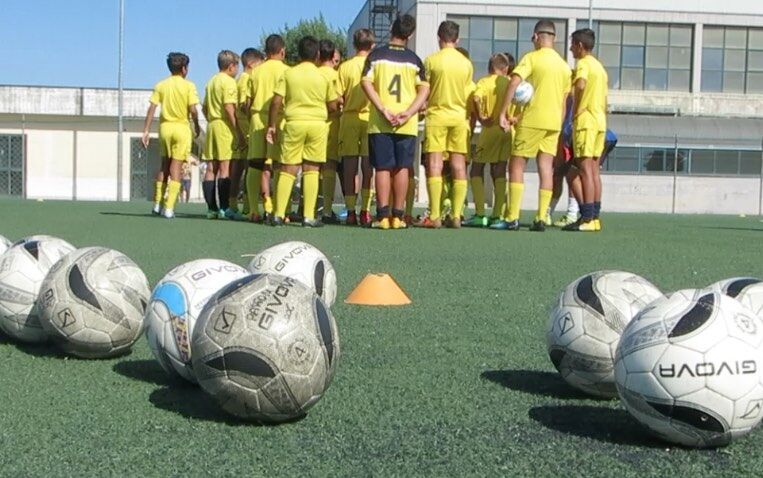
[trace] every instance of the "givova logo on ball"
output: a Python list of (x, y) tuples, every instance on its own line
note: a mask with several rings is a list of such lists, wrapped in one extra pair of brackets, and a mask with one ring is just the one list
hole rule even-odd
[(190, 360), (191, 354), (191, 350), (190, 339), (188, 331), (188, 320), (187, 315), (188, 311), (186, 307), (187, 301), (185, 293), (181, 287), (174, 283), (169, 282), (161, 285), (156, 289), (153, 295), (152, 300), (162, 303), (167, 309), (169, 313), (175, 340), (180, 359), (186, 362)]

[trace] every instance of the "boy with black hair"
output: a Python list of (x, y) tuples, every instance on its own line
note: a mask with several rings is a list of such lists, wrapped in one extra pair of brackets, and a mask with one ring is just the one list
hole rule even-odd
[[(330, 113), (328, 119), (328, 133), (326, 161), (321, 170), (323, 203), (322, 222), (326, 224), (340, 224), (339, 219), (333, 211), (333, 199), (335, 190), (337, 170), (339, 155), (339, 131), (341, 110)], [(324, 39), (319, 42), (319, 71), (326, 79), (339, 96), (341, 105), (342, 93), (340, 87), (338, 73), (336, 69), (341, 60), (341, 56), (333, 41)]]
[[(238, 71), (239, 55), (229, 50), (223, 50), (218, 55), (217, 62), (220, 71), (212, 77), (206, 85), (203, 112), (208, 122), (203, 159), (208, 162), (202, 186), (205, 200), (208, 206), (207, 219), (226, 218), (237, 220), (241, 219), (240, 214), (229, 207), (231, 185), (230, 172), (230, 164), (234, 150), (246, 147), (246, 141), (236, 117), (236, 107), (238, 103), (238, 92), (235, 77)], [(218, 190), (220, 204), (217, 203)]]
[[(188, 120), (190, 115), (193, 121), (195, 137), (199, 137), (200, 131), (196, 106), (200, 102), (195, 85), (186, 79), (190, 58), (183, 53), (173, 52), (168, 54), (166, 62), (171, 76), (157, 83), (150, 98), (150, 102), (145, 119), (142, 140), (144, 147), (148, 147), (151, 124), (157, 107), (161, 106), (159, 131), (160, 151), (163, 164), (156, 177), (153, 214), (170, 218), (174, 217), (174, 207), (181, 189), (182, 167), (190, 152), (193, 139)], [(167, 183), (165, 200), (165, 180)]]

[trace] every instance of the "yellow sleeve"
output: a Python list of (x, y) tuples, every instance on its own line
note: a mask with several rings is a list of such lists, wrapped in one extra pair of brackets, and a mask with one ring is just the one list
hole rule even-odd
[(189, 82), (189, 101), (188, 105), (193, 106), (199, 104), (200, 102), (199, 96), (195, 85), (191, 82)]
[(582, 61), (582, 60), (578, 62), (574, 72), (574, 83), (579, 79), (587, 80), (588, 78), (590, 69), (587, 61)]
[(532, 62), (530, 54), (526, 54), (528, 55), (523, 56), (518, 65), (514, 69), (511, 74), (519, 76), (522, 80), (526, 80), (530, 76), (532, 72)]
[(245, 103), (247, 96), (248, 81), (249, 75), (246, 75), (237, 85), (238, 104), (242, 104)]
[(238, 93), (237, 86), (234, 80), (231, 77), (230, 81), (226, 81), (224, 85), (223, 100), (223, 104), (238, 104)]
[(285, 73), (278, 77), (273, 93), (282, 97), (285, 97), (286, 89)]
[(254, 97), (254, 91), (253, 93), (254, 85), (254, 80), (253, 75), (249, 75), (246, 84), (246, 88), (245, 97), (247, 100)]
[(156, 105), (160, 105), (162, 96), (161, 88), (157, 85), (156, 85), (153, 91), (149, 100), (152, 104)]
[(427, 57), (424, 62), (424, 77), (423, 81), (427, 83), (427, 84), (431, 83), (431, 66), (430, 57)]
[(343, 95), (347, 88), (344, 71), (347, 68), (344, 68), (344, 65), (345, 64), (341, 65), (338, 71), (337, 80), (340, 95)]

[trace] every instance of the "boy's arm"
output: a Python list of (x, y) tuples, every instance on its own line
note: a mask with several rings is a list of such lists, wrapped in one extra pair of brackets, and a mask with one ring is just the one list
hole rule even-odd
[(508, 131), (515, 122), (516, 124), (516, 118), (509, 118), (508, 115), (509, 107), (512, 101), (518, 85), (521, 83), (522, 79), (519, 75), (512, 74), (502, 106), (499, 115), (499, 124), (504, 131)]
[(430, 89), (429, 84), (425, 83), (417, 84), (417, 95), (414, 100), (404, 112), (397, 114), (397, 124), (405, 124), (413, 115), (418, 113), (427, 101)]
[(224, 108), (229, 124), (234, 128), (236, 135), (237, 139), (238, 149), (243, 149), (246, 145), (246, 141), (236, 117), (236, 103), (225, 103)]
[(157, 105), (153, 103), (149, 105), (144, 123), (144, 127), (142, 139), (142, 142), (145, 148), (147, 148), (149, 143), (149, 138), (150, 130), (153, 120)]
[(374, 88), (373, 83), (370, 79), (365, 78), (361, 80), (361, 87), (371, 103), (387, 120), (392, 126), (397, 126), (398, 124), (396, 116), (387, 109), (383, 104), (379, 95)]
[(272, 98), (269, 112), (268, 127), (266, 135), (266, 139), (269, 144), (276, 144), (277, 136), (276, 124), (278, 120), (279, 112), (283, 104), (283, 97), (278, 94), (274, 94), (273, 98)]
[(198, 105), (194, 104), (189, 106), (189, 113), (193, 123), (194, 127), (195, 138), (198, 138), (200, 134), (199, 116), (198, 113), (197, 106)]
[[(582, 78), (578, 78), (575, 82), (573, 88), (573, 100), (572, 115), (573, 121), (577, 116), (583, 112), (579, 110), (579, 103), (586, 86), (586, 80)], [(565, 95), (565, 106), (566, 102), (567, 95)]]

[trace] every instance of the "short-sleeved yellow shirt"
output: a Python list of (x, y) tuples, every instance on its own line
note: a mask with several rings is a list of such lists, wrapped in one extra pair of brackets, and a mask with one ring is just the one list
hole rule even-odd
[(237, 90), (238, 106), (236, 110), (236, 115), (238, 120), (242, 122), (248, 122), (248, 115), (241, 112), (240, 106), (246, 102), (247, 96), (247, 92), (249, 85), (250, 77), (250, 73), (243, 71), (239, 76), (237, 80)]
[(344, 62), (339, 66), (338, 73), (338, 79), (340, 92), (344, 99), (343, 114), (356, 114), (361, 120), (368, 121), (369, 109), (369, 101), (361, 86), (361, 80), (363, 68), (367, 56), (356, 55), (352, 58)]
[(468, 103), (469, 97), (474, 89), (473, 77), (473, 66), (470, 60), (454, 48), (446, 47), (428, 57), (424, 63), (426, 74), (426, 80), (430, 86), (430, 92), (427, 104), (426, 121), (429, 126), (454, 126), (462, 124), (468, 116)]
[(493, 119), (496, 125), (498, 122), (498, 117), (506, 95), (509, 81), (508, 77), (495, 74), (491, 74), (482, 78), (477, 82), (474, 96), (480, 98), (480, 105), (482, 110), (478, 112), (480, 117), (488, 117)]
[(199, 98), (195, 84), (179, 75), (172, 75), (156, 84), (149, 101), (153, 104), (161, 107), (160, 116), (160, 122), (189, 124), (189, 107), (199, 104)]
[(254, 114), (259, 112), (268, 113), (274, 90), (278, 81), (289, 68), (283, 61), (274, 59), (269, 59), (257, 66), (250, 75), (249, 86), (245, 97), (253, 99), (249, 113)]
[(592, 129), (599, 131), (606, 131), (606, 114), (608, 87), (608, 76), (604, 67), (594, 56), (589, 54), (577, 61), (573, 83), (579, 79), (583, 79), (587, 82), (578, 103), (574, 126), (575, 130)]
[[(392, 113), (400, 113), (406, 110), (416, 98), (419, 85), (426, 85), (424, 64), (413, 51), (403, 47), (391, 45), (374, 49), (367, 58), (363, 68), (362, 81), (370, 81), (378, 94), (383, 105)], [(368, 134), (383, 133), (391, 133), (416, 136), (418, 132), (418, 120), (417, 115), (413, 115), (405, 124), (393, 127), (375, 107), (370, 109)]]
[(553, 49), (544, 47), (525, 54), (512, 73), (529, 82), (534, 88), (533, 97), (525, 107), (517, 127), (527, 127), (551, 131), (561, 131), (564, 97), (570, 91), (571, 83), (571, 69), (564, 59)]
[(238, 105), (238, 93), (236, 81), (229, 75), (223, 72), (219, 72), (210, 79), (205, 88), (205, 104), (207, 113), (206, 116), (209, 122), (226, 118), (224, 107), (225, 104), (229, 104)]
[(326, 121), (328, 117), (327, 103), (338, 98), (337, 90), (326, 77), (322, 74), (314, 63), (306, 61), (291, 68), (284, 73), (276, 85), (274, 94), (284, 97), (284, 114), (286, 121)]
[[(343, 94), (339, 86), (339, 79), (337, 70), (331, 67), (327, 66), (322, 66), (318, 68), (319, 71), (330, 84), (330, 86), (336, 93), (336, 99)], [(340, 113), (338, 112), (332, 115), (331, 115), (329, 119), (338, 119)]]

